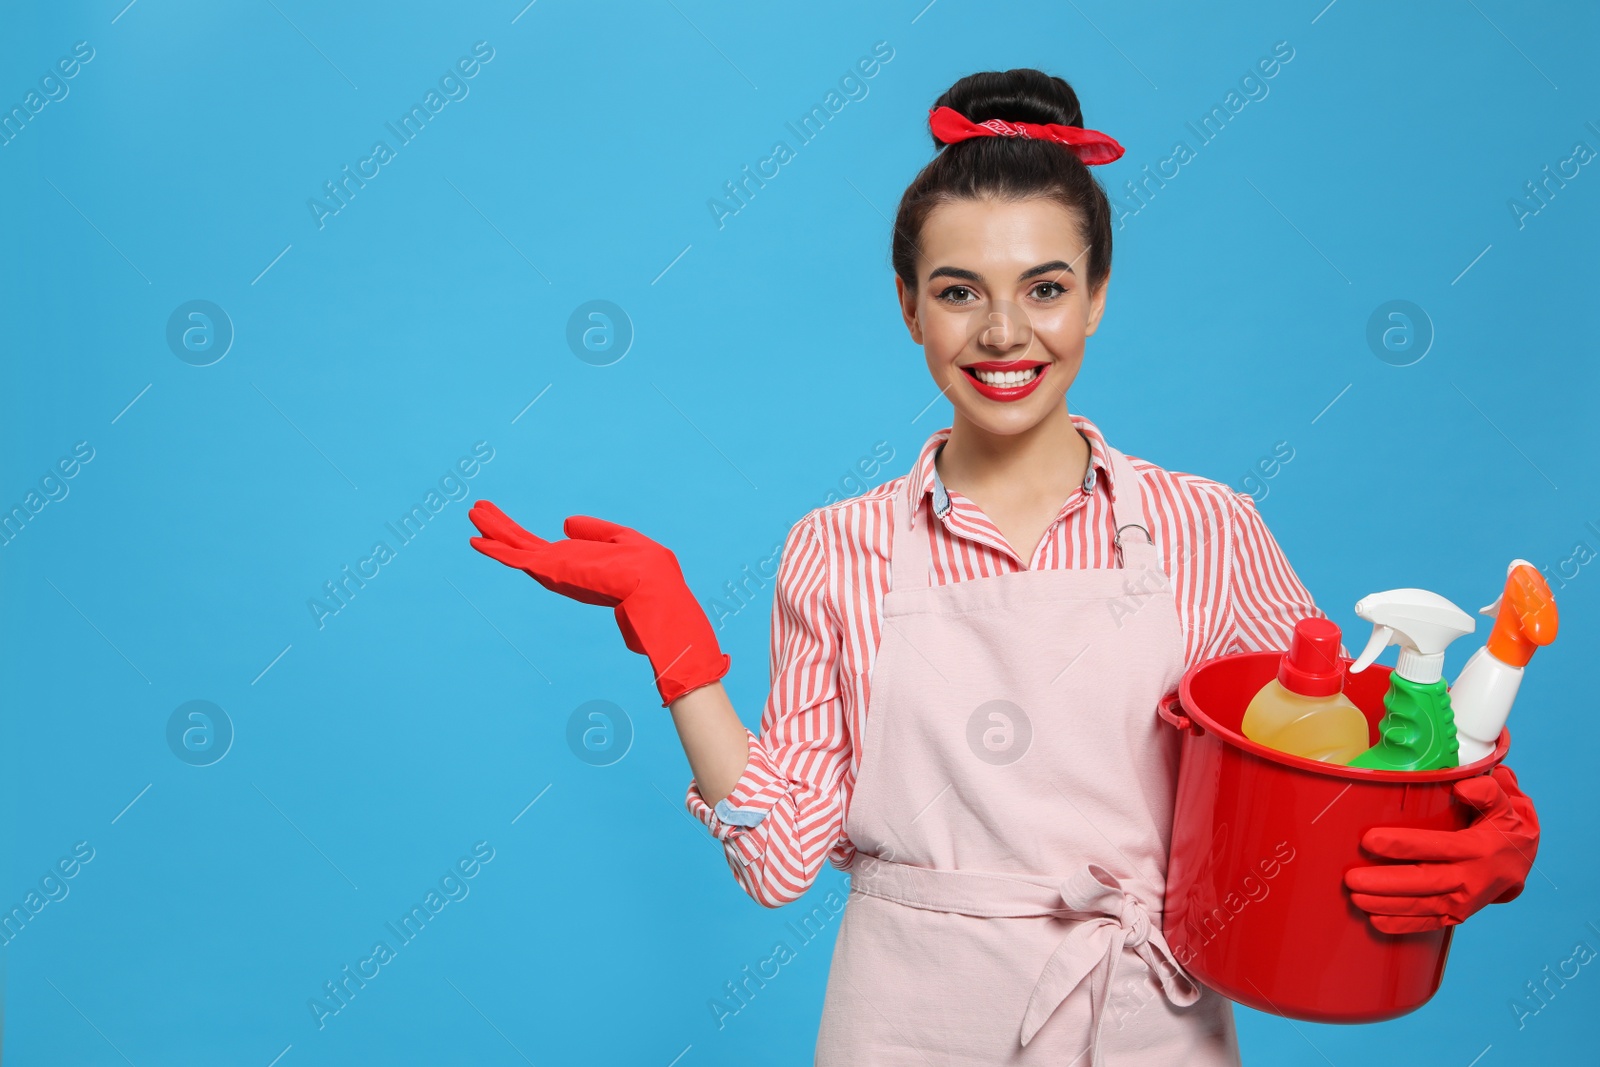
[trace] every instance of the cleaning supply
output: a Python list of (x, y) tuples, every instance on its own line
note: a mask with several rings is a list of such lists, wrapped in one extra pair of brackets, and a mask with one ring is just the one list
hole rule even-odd
[(1297, 620), (1287, 653), (1283, 656), (1275, 678), (1264, 685), (1250, 701), (1241, 724), (1241, 732), (1252, 741), (1298, 756), (1343, 765), (1368, 748), (1368, 723), (1364, 714), (1341, 692), (1342, 674), (1340, 655), (1341, 634), (1338, 625), (1326, 618), (1312, 617)]
[[(1489, 796), (1487, 768), (1504, 749), (1477, 765), (1398, 773), (1312, 761), (1265, 749), (1238, 733), (1250, 698), (1277, 674), (1282, 658), (1278, 651), (1238, 652), (1196, 662), (1156, 708), (1181, 747), (1161, 917), (1162, 932), (1185, 973), (1232, 1000), (1293, 1019), (1342, 1024), (1380, 1022), (1420, 1008), (1436, 995), (1444, 978), (1455, 929), (1441, 917), (1461, 918), (1485, 899), (1506, 900), (1513, 889), (1499, 887), (1532, 877), (1532, 804), (1502, 780), (1518, 820), (1479, 817), (1500, 802)], [(1388, 664), (1375, 663), (1343, 679), (1343, 692), (1377, 724), (1393, 672)], [(1418, 932), (1390, 937), (1416, 920)], [(1454, 788), (1469, 779), (1486, 785)], [(1397, 860), (1403, 848), (1417, 858)]]
[(1397, 770), (1431, 770), (1459, 766), (1458, 740), (1449, 692), (1442, 676), (1445, 649), (1453, 639), (1476, 629), (1473, 617), (1442, 596), (1421, 588), (1402, 588), (1371, 594), (1356, 602), (1355, 614), (1374, 625), (1372, 637), (1350, 669), (1353, 674), (1364, 670), (1390, 642), (1400, 645), (1400, 654), (1384, 699), (1385, 713), (1379, 724), (1380, 742), (1348, 762), (1351, 767)]
[(1525, 666), (1537, 648), (1555, 640), (1559, 623), (1556, 605), (1548, 585), (1533, 563), (1518, 558), (1509, 565), (1502, 594), (1479, 612), (1496, 617), (1488, 642), (1471, 656), (1450, 688), (1462, 764), (1472, 763), (1491, 754), (1516, 695)]

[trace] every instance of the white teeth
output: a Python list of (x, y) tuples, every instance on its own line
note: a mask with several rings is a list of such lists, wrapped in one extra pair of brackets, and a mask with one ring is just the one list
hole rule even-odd
[(983, 370), (974, 371), (976, 375), (983, 383), (999, 386), (1015, 386), (1024, 384), (1038, 375), (1040, 368), (1036, 367), (1027, 370), (999, 372)]

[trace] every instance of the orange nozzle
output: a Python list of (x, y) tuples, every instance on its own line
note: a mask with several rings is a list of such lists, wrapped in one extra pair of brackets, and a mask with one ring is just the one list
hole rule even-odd
[(1538, 647), (1551, 643), (1557, 635), (1559, 620), (1556, 604), (1548, 584), (1534, 565), (1518, 558), (1510, 565), (1502, 594), (1494, 603), (1482, 609), (1483, 613), (1495, 612), (1495, 621), (1486, 645), (1491, 655), (1508, 665), (1522, 667), (1529, 661)]

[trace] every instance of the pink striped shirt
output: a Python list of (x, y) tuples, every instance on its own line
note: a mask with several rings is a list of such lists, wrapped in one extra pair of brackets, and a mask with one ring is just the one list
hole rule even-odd
[[(1112, 516), (1104, 487), (1111, 475), (1105, 440), (1093, 422), (1074, 414), (1071, 419), (1091, 445), (1092, 458), (1082, 486), (1073, 490), (1026, 565), (973, 501), (943, 487), (933, 460), (950, 427), (929, 436), (910, 472), (861, 495), (814, 509), (790, 528), (781, 557), (772, 616), (770, 685), (758, 736), (748, 730), (749, 762), (731, 794), (712, 809), (690, 779), (685, 805), (723, 844), (728, 863), (741, 887), (763, 906), (776, 907), (797, 899), (813, 884), (825, 859), (845, 870), (856, 851), (844, 831), (845, 814), (861, 759), (871, 670), (879, 642), (882, 600), (888, 589), (893, 495), (911, 478), (932, 506), (920, 511), (915, 531), (931, 538), (932, 582), (940, 584), (1030, 569), (1115, 567)], [(1262, 520), (1252, 498), (1211, 479), (1170, 471), (1130, 456), (1131, 465), (1145, 485), (1152, 537), (1173, 585), (1188, 665), (1232, 651), (1285, 648), (1298, 618), (1322, 615)]]

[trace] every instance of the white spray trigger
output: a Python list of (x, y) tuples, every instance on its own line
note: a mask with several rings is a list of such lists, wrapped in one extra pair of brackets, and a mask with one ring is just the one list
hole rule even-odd
[(1352, 663), (1349, 669), (1351, 673), (1358, 673), (1371, 664), (1390, 642), (1393, 635), (1393, 627), (1379, 625), (1375, 627), (1369, 641), (1356, 661)]
[(1389, 642), (1399, 644), (1400, 652), (1394, 673), (1406, 681), (1429, 686), (1441, 679), (1445, 648), (1453, 639), (1476, 629), (1473, 617), (1442, 596), (1421, 588), (1400, 588), (1367, 595), (1355, 604), (1355, 613), (1374, 626), (1374, 634), (1351, 671), (1366, 669)]

